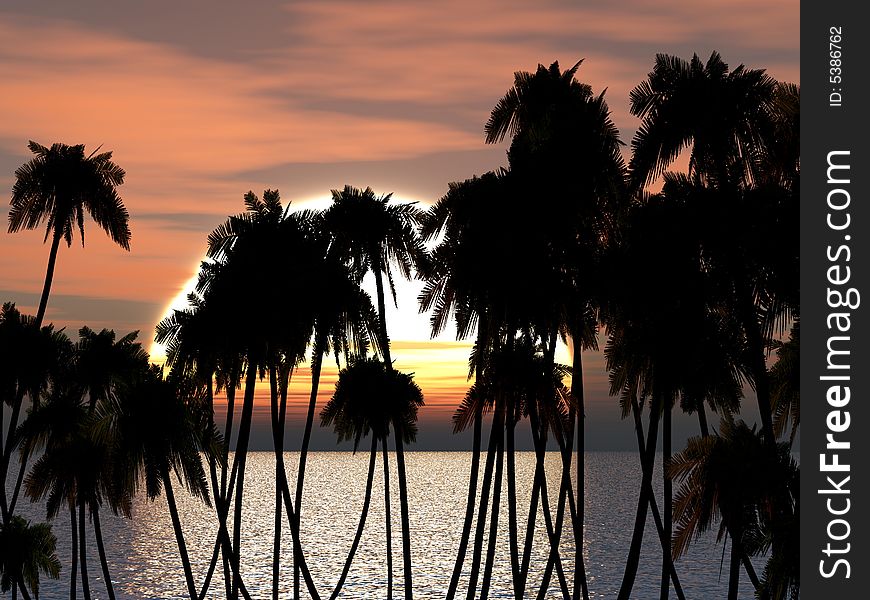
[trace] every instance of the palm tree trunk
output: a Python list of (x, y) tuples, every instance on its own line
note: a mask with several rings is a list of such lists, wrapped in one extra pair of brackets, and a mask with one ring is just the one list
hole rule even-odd
[[(223, 462), (221, 472), (221, 490), (220, 503), (216, 502), (215, 508), (220, 511), (219, 504), (223, 505), (224, 515), (224, 527), (226, 523), (230, 499), (227, 492), (227, 481), (228, 459), (232, 430), (236, 389), (234, 373), (230, 373), (229, 380), (226, 385), (227, 409), (225, 420), (225, 426), (223, 456)], [(230, 563), (232, 559), (232, 552), (229, 544), (223, 545), (221, 551), (223, 565), (225, 588), (227, 598), (232, 598), (232, 579), (231, 575), (232, 569)]]
[(77, 574), (78, 552), (78, 534), (76, 526), (76, 508), (74, 503), (70, 501), (70, 505), (71, 545), (71, 557), (70, 580), (70, 600), (76, 600), (77, 596)]
[[(295, 496), (298, 526), (301, 526), (301, 517), (304, 481), (306, 467), (314, 418), (323, 358), (323, 349), (326, 339), (325, 333), (318, 331), (314, 346), (311, 373), (312, 378), (310, 395), (298, 466)], [(296, 598), (300, 597), (301, 584), (297, 557), (294, 553), (294, 593)]]
[(516, 478), (515, 433), (516, 421), (512, 413), (506, 428), (507, 476), (508, 500), (508, 508), (509, 548), (513, 587), (516, 600), (522, 600), (522, 585), (520, 581), (520, 566), (518, 540)]
[(233, 534), (233, 542), (234, 580), (232, 594), (234, 600), (238, 598), (237, 587), (238, 573), (240, 569), (240, 555), (241, 527), (245, 470), (252, 418), (254, 396), (257, 374), (257, 363), (252, 355), (248, 356), (248, 367), (242, 412), (240, 419), (236, 450), (238, 469), (235, 496)]
[[(741, 556), (741, 561), (748, 576), (756, 591), (760, 588), (761, 584), (756, 572), (748, 556), (744, 551)], [(706, 417), (705, 409), (702, 401), (698, 409), (699, 421), (699, 426), (702, 438), (710, 435)], [(726, 522), (726, 528), (730, 535), (730, 529)]]
[(396, 447), (397, 471), (399, 483), (400, 507), (402, 531), (404, 578), (405, 600), (413, 600), (412, 563), (411, 546), (406, 469), (402, 435), (396, 423), (394, 423), (394, 435)]
[(182, 527), (180, 521), (171, 481), (170, 473), (165, 464), (161, 469), (161, 476), (164, 485), (167, 502), (180, 555), (188, 589), (191, 600), (197, 600), (198, 597), (187, 550)]
[(618, 596), (618, 600), (626, 600), (630, 597), (639, 564), (640, 555), (647, 514), (655, 456), (659, 420), (660, 398), (656, 394), (653, 398), (650, 411), (648, 435), (645, 452), (641, 454), (642, 480), (633, 533), (622, 582)]
[[(652, 513), (654, 521), (663, 553), (669, 565), (671, 580), (678, 600), (686, 600), (673, 562), (670, 556), (671, 539), (665, 536), (664, 532), (664, 528), (655, 497), (651, 485), (651, 477), (650, 479), (650, 485), (646, 486), (649, 502), (649, 508)], [(632, 397), (631, 410), (635, 426), (635, 430), (639, 453), (643, 455), (645, 446), (643, 428), (640, 416), (640, 410), (636, 398)]]
[(447, 594), (446, 600), (453, 600), (458, 584), (467, 550), (474, 514), (480, 458), (482, 427), (482, 407), (480, 403), (475, 410), (473, 433), (472, 462), (471, 466), (468, 493), (466, 504), (466, 510), (460, 542)]
[(364, 529), (370, 504), (377, 453), (377, 438), (373, 436), (364, 500), (359, 522), (356, 533), (343, 569), (338, 581), (330, 597), (330, 600), (336, 600), (344, 584), (350, 569)]
[[(23, 389), (19, 389), (16, 393), (15, 399), (10, 416), (10, 421), (8, 427), (8, 434), (6, 438), (5, 443), (0, 449), (0, 480), (3, 484), (3, 488), (0, 492), (0, 512), (2, 512), (2, 518), (4, 523), (8, 522), (12, 515), (7, 505), (6, 487), (5, 483), (9, 464), (14, 447), (15, 441), (15, 432), (17, 428), (22, 404), (25, 393)], [(2, 422), (0, 422), (0, 427), (2, 427)]]
[(731, 549), (729, 577), (728, 600), (738, 600), (741, 559), (742, 552), (740, 542), (736, 536), (731, 536)]
[(62, 229), (56, 227), (53, 235), (47, 268), (43, 291), (41, 297), (36, 317), (36, 328), (41, 327), (46, 310), (54, 273), (59, 245), (62, 235)]
[[(583, 599), (589, 600), (588, 584), (583, 553), (585, 532), (585, 404), (582, 359), (582, 345), (578, 340), (573, 352), (571, 392), (577, 404), (576, 437), (577, 441), (576, 490), (576, 517), (572, 519), (572, 525), (575, 542), (574, 571), (574, 580), (572, 588), (576, 599), (578, 578)], [(570, 461), (570, 449), (568, 458)]]
[[(668, 474), (667, 464), (671, 457), (671, 432), (672, 406), (670, 401), (666, 401), (663, 413), (662, 441), (663, 445), (663, 486), (664, 504), (663, 525), (664, 537), (668, 540), (672, 539), (672, 502), (673, 498), (672, 481)], [(671, 551), (670, 544), (663, 547), (660, 594), (661, 600), (669, 599), (670, 583), (670, 571)]]
[(20, 588), (22, 600), (32, 600), (23, 582), (21, 583), (17, 585), (13, 585), (12, 594), (12, 600), (17, 600), (17, 593)]
[(29, 458), (29, 452), (24, 451), (20, 456), (18, 473), (12, 495), (8, 507), (8, 515), (11, 517), (14, 513), (17, 502), (23, 481), (24, 476)]
[(387, 599), (392, 600), (393, 579), (392, 556), (392, 537), (391, 514), (390, 489), (390, 479), (387, 440), (383, 437), (382, 441), (384, 486), (385, 512), (386, 557), (387, 565)]
[(479, 572), (483, 551), (483, 538), (485, 530), (487, 509), (489, 500), (495, 456), (498, 450), (497, 435), (499, 428), (499, 420), (494, 414), (489, 437), (486, 462), (484, 469), (484, 474), (480, 496), (479, 507), (476, 526), (473, 554), (466, 600), (474, 600), (478, 582)]
[[(392, 369), (392, 364), (390, 352), (389, 341), (386, 325), (385, 314), (385, 301), (383, 279), (380, 264), (375, 264), (373, 260), (372, 269), (375, 275), (378, 306), (378, 315), (383, 357), (385, 364), (388, 369)], [(371, 255), (376, 257), (376, 252)]]
[(84, 500), (79, 500), (79, 528), (78, 532), (80, 543), (79, 557), (80, 561), (82, 590), (83, 596), (85, 600), (91, 600), (89, 584), (89, 578), (87, 566), (86, 539), (86, 510)]
[[(271, 364), (269, 371), (271, 408), (272, 416), (273, 442), (276, 461), (275, 494), (274, 528), (272, 572), (272, 600), (278, 600), (279, 594), (280, 564), (281, 536), (282, 514), (282, 497), (280, 479), (277, 475), (277, 469), (284, 469), (283, 452), (283, 427), (280, 421), (278, 399), (277, 364)], [(299, 597), (298, 590), (295, 597)]]
[(496, 460), (492, 504), (486, 561), (483, 575), (480, 600), (487, 600), (492, 577), (492, 573), (494, 565), (500, 507), (505, 445), (504, 440), (504, 408), (500, 409), (496, 408), (496, 419), (499, 423), (496, 446)]
[(115, 596), (102, 536), (100, 519), (98, 506), (94, 506), (91, 511), (92, 518), (96, 542), (100, 561), (107, 593), (108, 600), (115, 600)]

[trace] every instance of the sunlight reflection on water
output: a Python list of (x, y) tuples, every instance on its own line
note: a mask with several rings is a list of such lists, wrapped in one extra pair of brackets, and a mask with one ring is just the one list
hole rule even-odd
[[(415, 598), (443, 598), (449, 582), (464, 515), (471, 453), (455, 452), (407, 452), (407, 463)], [(352, 541), (362, 506), (369, 453), (320, 452), (309, 455), (304, 492), (302, 527), (303, 544), (310, 570), (321, 594), (327, 594), (335, 584)], [(586, 542), (584, 546), (591, 598), (614, 598), (619, 587), (634, 520), (640, 472), (636, 454), (626, 452), (587, 452)], [(152, 503), (142, 496), (136, 500), (133, 521), (104, 514), (103, 531), (117, 598), (185, 598), (186, 588), (168, 510), (162, 497)], [(264, 451), (249, 455), (244, 498), (241, 570), (248, 590), (255, 599), (271, 597), (274, 508), (274, 455)], [(386, 597), (386, 568), (382, 464), (379, 457), (367, 523), (355, 560), (340, 598)], [(722, 545), (715, 545), (715, 534), (707, 534), (692, 547), (690, 554), (676, 564), (687, 598), (723, 598), (727, 591), (727, 554), (721, 581), (719, 575)], [(203, 582), (214, 545), (217, 521), (213, 510), (175, 487), (196, 584)], [(650, 516), (645, 536), (642, 559), (632, 598), (659, 598), (660, 551)], [(497, 554), (490, 598), (512, 598), (507, 528), (507, 488), (503, 486)], [(43, 581), (39, 596), (46, 600), (68, 598), (69, 518), (63, 513), (53, 525), (58, 541), (58, 555), (64, 567), (59, 581)], [(402, 565), (399, 506), (394, 454), (390, 456), (391, 479), (394, 597), (402, 597)], [(518, 530), (523, 540), (534, 467), (534, 453), (517, 453)], [(530, 569), (530, 597), (535, 597), (545, 565), (547, 552), (543, 517), (539, 514)], [(291, 542), (285, 517), (283, 531), (280, 597), (292, 598), (293, 582)], [(90, 539), (87, 556), (93, 598), (106, 598), (95, 543)], [(550, 453), (546, 462), (551, 504), (554, 513), (561, 465), (557, 453)], [(561, 548), (570, 581), (574, 547), (568, 520)], [(224, 598), (222, 573), (219, 565), (207, 598)], [(43, 520), (44, 507), (24, 504), (20, 513), (34, 520)], [(285, 454), (292, 492), (298, 453)], [(741, 598), (753, 598), (751, 585), (742, 574)], [(554, 575), (547, 598), (561, 598)], [(470, 560), (457, 595), (464, 594)]]

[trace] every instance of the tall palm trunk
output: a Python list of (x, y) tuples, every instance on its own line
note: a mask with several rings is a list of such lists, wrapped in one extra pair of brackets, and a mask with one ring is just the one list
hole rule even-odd
[[(672, 405), (671, 401), (665, 401), (662, 420), (663, 468), (663, 494), (664, 498), (663, 515), (663, 527), (664, 535), (668, 540), (672, 539), (672, 508), (673, 496), (672, 481), (668, 474), (667, 466), (671, 456), (671, 437)], [(670, 543), (662, 549), (663, 554), (662, 559), (660, 595), (661, 600), (669, 599), (670, 583), (670, 570), (669, 565), (671, 558), (671, 552)]]
[(87, 567), (86, 538), (86, 507), (83, 499), (79, 501), (79, 527), (78, 532), (80, 544), (79, 558), (80, 562), (82, 590), (83, 596), (86, 600), (91, 600), (89, 581), (89, 576)]
[(533, 485), (527, 519), (523, 552), (520, 567), (520, 590), (518, 596), (523, 598), (527, 582), (537, 516), (540, 493), (544, 475), (544, 457), (540, 455), (536, 451), (536, 458), (535, 471), (533, 477)]
[(413, 600), (411, 546), (406, 468), (402, 436), (398, 424), (394, 423), (394, 435), (396, 447), (397, 471), (399, 483), (400, 507), (402, 531), (403, 557), (404, 595), (406, 600)]
[(392, 556), (392, 536), (391, 513), (390, 488), (390, 478), (387, 439), (383, 437), (382, 444), (384, 487), (385, 513), (385, 523), (387, 574), (387, 599), (392, 600), (393, 579)]
[(364, 529), (370, 504), (377, 453), (377, 438), (373, 436), (363, 505), (356, 533), (339, 579), (330, 597), (330, 600), (336, 600), (344, 584), (350, 569)]
[(509, 551), (514, 595), (517, 600), (522, 600), (522, 585), (520, 581), (520, 567), (518, 543), (516, 476), (515, 435), (516, 421), (513, 408), (506, 429), (507, 476), (508, 506)]
[(161, 477), (163, 481), (167, 502), (180, 555), (185, 576), (186, 582), (191, 600), (197, 600), (198, 596), (195, 585), (187, 549), (175, 499), (170, 473), (167, 465), (161, 466)]
[[(230, 371), (229, 380), (226, 385), (227, 409), (225, 420), (223, 456), (223, 462), (221, 470), (220, 497), (215, 503), (215, 507), (219, 514), (219, 519), (222, 527), (226, 528), (226, 522), (230, 499), (227, 489), (228, 461), (235, 407), (236, 381), (235, 374)], [(223, 565), (226, 597), (232, 598), (232, 568), (230, 564), (232, 560), (232, 553), (230, 544), (222, 544), (221, 552)], [(221, 506), (224, 514), (221, 521)]]
[[(577, 584), (579, 580), (583, 600), (589, 600), (588, 584), (583, 553), (585, 534), (585, 402), (583, 378), (582, 353), (582, 344), (578, 342), (573, 349), (571, 393), (577, 403), (576, 440), (577, 438), (576, 471), (576, 515), (572, 519), (572, 525), (575, 542), (573, 593), (577, 598)], [(570, 461), (570, 449), (567, 457)]]
[(498, 450), (497, 436), (500, 430), (499, 419), (493, 415), (488, 444), (486, 461), (484, 469), (484, 475), (481, 489), (475, 535), (474, 545), (466, 600), (474, 600), (476, 591), (483, 551), (483, 539), (485, 530), (487, 510), (489, 503), (490, 490), (492, 485), (493, 471), (495, 460), (495, 456)]
[(453, 600), (455, 595), (465, 558), (469, 541), (475, 506), (480, 458), (482, 430), (482, 405), (478, 404), (475, 410), (473, 431), (472, 463), (471, 465), (466, 510), (460, 542), (447, 594), (446, 600)]
[(642, 481), (636, 513), (636, 518), (622, 583), (618, 595), (618, 600), (626, 600), (630, 597), (639, 564), (641, 549), (647, 514), (655, 456), (659, 421), (660, 399), (658, 394), (654, 394), (650, 411), (648, 435), (645, 452), (641, 454), (642, 476)]
[(70, 600), (76, 600), (77, 596), (77, 574), (78, 552), (78, 534), (76, 526), (76, 507), (74, 502), (69, 502), (71, 534), (71, 557), (70, 580)]
[(104, 545), (99, 514), (99, 506), (93, 506), (91, 512), (95, 537), (105, 585), (109, 600), (115, 600), (115, 596)]
[[(4, 445), (0, 446), (0, 480), (3, 484), (3, 488), (0, 492), (0, 512), (2, 512), (2, 517), (4, 524), (8, 522), (12, 515), (7, 504), (6, 487), (6, 480), (9, 464), (16, 440), (15, 432), (17, 428), (25, 392), (23, 388), (19, 388), (16, 392), (8, 426), (8, 433)], [(17, 495), (17, 490), (21, 487), (17, 485), (15, 490), (13, 496)], [(0, 420), (0, 429), (3, 424)]]
[(62, 229), (56, 227), (53, 235), (44, 285), (36, 317), (36, 328), (41, 327), (46, 310), (54, 273), (59, 245), (62, 235)]
[(741, 534), (738, 528), (731, 528), (736, 535), (732, 535), (731, 542), (730, 564), (729, 575), (728, 600), (737, 600), (739, 591), (740, 568), (742, 551), (739, 537)]
[(504, 438), (505, 430), (504, 423), (504, 407), (496, 410), (496, 420), (500, 422), (497, 431), (496, 458), (492, 504), (486, 561), (483, 575), (480, 600), (487, 600), (491, 583), (495, 559), (495, 553), (497, 538), (502, 486), (505, 447)]
[[(663, 554), (667, 561), (669, 566), (671, 581), (678, 600), (686, 600), (673, 561), (670, 556), (671, 539), (665, 535), (662, 521), (651, 485), (651, 476), (649, 481), (650, 485), (646, 486), (649, 500), (649, 507), (653, 517)], [(640, 416), (640, 409), (636, 397), (632, 396), (631, 403), (631, 410), (635, 426), (635, 430), (639, 453), (643, 456), (645, 452), (645, 442), (642, 422)]]
[[(324, 347), (326, 343), (326, 336), (324, 332), (318, 331), (315, 341), (312, 362), (311, 372), (312, 382), (308, 408), (299, 459), (295, 494), (297, 526), (301, 526), (301, 519), (304, 479), (316, 406), (316, 402), (322, 366)], [(294, 593), (296, 598), (300, 597), (301, 584), (298, 563), (298, 557), (294, 554)]]
[[(283, 450), (283, 424), (281, 420), (278, 397), (277, 364), (272, 364), (269, 369), (270, 395), (272, 417), (273, 443), (276, 461), (275, 494), (274, 529), (272, 571), (272, 600), (278, 600), (279, 594), (282, 511), (282, 495), (280, 479), (277, 475), (278, 469), (284, 469)], [(295, 597), (300, 597), (297, 591)]]
[[(388, 334), (387, 332), (385, 312), (385, 297), (382, 272), (380, 263), (372, 265), (376, 281), (376, 288), (378, 307), (379, 332), (381, 339), (382, 351), (385, 364), (388, 369), (392, 369), (392, 365)], [(372, 256), (377, 256), (377, 253), (372, 253)]]
[(233, 534), (233, 556), (234, 568), (232, 596), (234, 600), (238, 597), (238, 573), (240, 569), (240, 550), (244, 484), (245, 470), (252, 418), (254, 396), (257, 374), (257, 362), (252, 355), (248, 355), (248, 370), (246, 380), (243, 406), (240, 419), (237, 443), (235, 451), (238, 468), (235, 496)]

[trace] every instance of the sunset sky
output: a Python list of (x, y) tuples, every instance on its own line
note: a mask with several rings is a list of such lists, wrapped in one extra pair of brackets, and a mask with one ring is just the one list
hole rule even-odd
[[(766, 69), (776, 79), (799, 82), (799, 0), (687, 2), (683, 0), (571, 1), (315, 2), (172, 0), (126, 3), (91, 0), (44, 2), (5, 0), (0, 9), (0, 187), (6, 191), (0, 214), (5, 224), (15, 169), (30, 157), (26, 141), (84, 143), (89, 151), (101, 144), (128, 173), (120, 192), (131, 215), (131, 252), (115, 247), (92, 222), (86, 224), (86, 247), (61, 248), (46, 319), (74, 333), (82, 324), (124, 333), (137, 328), (148, 347), (154, 327), (197, 270), (208, 233), (229, 214), (240, 212), (245, 191), (276, 187), (293, 206), (323, 206), (330, 190), (348, 184), (394, 195), (397, 199), (430, 203), (446, 192), (447, 184), (506, 165), (506, 145), (484, 146), (483, 126), (493, 105), (513, 83), (513, 73), (557, 60), (565, 69), (584, 58), (577, 78), (605, 93), (624, 142), (629, 143), (639, 121), (628, 114), (628, 92), (645, 77), (659, 51), (688, 58), (695, 51), (705, 60), (714, 49), (730, 64)], [(428, 401), (421, 416), (421, 447), (434, 448), (466, 443), (449, 437), (448, 417), (465, 388), (467, 346), (447, 335), (428, 343), (426, 315), (416, 315), (416, 284), (403, 287), (398, 311), (389, 316), (397, 368), (415, 372)], [(0, 232), (0, 301), (15, 301), (23, 311), (35, 313), (48, 253), (43, 231), (8, 234)], [(632, 448), (633, 432), (609, 397), (600, 354), (587, 359), (589, 447)], [(299, 405), (307, 395), (306, 372), (301, 368), (292, 390)], [(331, 435), (319, 434), (318, 447), (333, 447)], [(325, 394), (332, 390), (333, 373), (322, 382)]]

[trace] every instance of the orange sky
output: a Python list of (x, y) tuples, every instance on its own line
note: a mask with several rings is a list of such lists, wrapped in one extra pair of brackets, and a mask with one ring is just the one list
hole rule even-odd
[[(243, 192), (278, 187), (284, 199), (301, 205), (347, 183), (408, 200), (433, 201), (445, 192), (448, 184), (505, 164), (505, 146), (485, 147), (482, 130), (491, 107), (512, 83), (513, 72), (558, 60), (565, 68), (584, 57), (578, 77), (606, 95), (626, 144), (638, 123), (627, 111), (629, 90), (646, 76), (657, 52), (706, 57), (715, 48), (729, 64), (766, 68), (776, 79), (799, 81), (799, 4), (798, 0), (686, 2), (682, 0), (606, 2), (357, 2), (233, 2), (156, 0), (136, 6), (84, 0), (75, 3), (10, 0), (0, 8), (0, 187), (10, 192), (15, 168), (28, 159), (27, 140), (103, 145), (129, 174), (121, 193), (131, 214), (132, 249), (129, 254), (112, 245), (96, 227), (86, 227), (86, 247), (61, 248), (47, 317), (73, 331), (83, 324), (125, 332), (137, 328), (148, 343), (155, 323), (194, 272), (204, 250), (206, 234), (229, 214), (240, 211)], [(412, 285), (404, 293), (391, 333), (402, 368), (416, 372), (430, 403), (425, 418), (441, 419), (465, 387), (465, 349), (425, 344), (426, 316), (417, 316)], [(0, 234), (0, 299), (34, 312), (49, 250), (38, 233)], [(617, 421), (600, 368), (600, 357), (591, 357), (589, 401)], [(2, 202), (0, 216), (5, 221), (8, 202)]]

